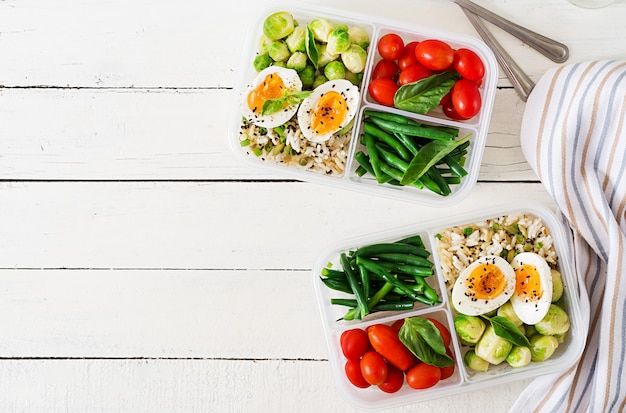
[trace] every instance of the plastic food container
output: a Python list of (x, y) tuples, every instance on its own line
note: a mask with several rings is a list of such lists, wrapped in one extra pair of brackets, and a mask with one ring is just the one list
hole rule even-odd
[[(229, 139), (231, 148), (239, 159), (252, 166), (303, 181), (314, 182), (406, 200), (432, 206), (443, 206), (457, 203), (470, 192), (476, 183), (484, 149), (494, 100), (498, 73), (497, 63), (491, 51), (482, 41), (472, 37), (419, 26), (406, 26), (345, 10), (336, 10), (293, 3), (286, 3), (258, 12), (258, 20), (249, 30), (241, 61)], [(336, 150), (341, 155), (333, 155), (341, 165), (337, 168), (312, 170), (310, 161), (306, 166), (277, 161), (253, 153), (248, 146), (242, 146), (242, 107), (247, 86), (251, 84), (257, 75), (252, 63), (259, 51), (259, 40), (263, 32), (263, 22), (267, 16), (278, 11), (290, 12), (299, 25), (305, 25), (317, 18), (327, 18), (331, 23), (360, 27), (369, 34), (370, 41), (362, 82), (359, 88), (358, 109), (352, 129), (339, 150), (334, 144), (326, 148), (322, 146), (321, 151)], [(479, 55), (485, 66), (485, 73), (480, 89), (482, 104), (480, 112), (471, 119), (464, 121), (455, 121), (446, 117), (440, 107), (424, 115), (399, 110), (377, 104), (367, 93), (372, 71), (376, 63), (381, 59), (376, 46), (382, 35), (393, 32), (399, 34), (405, 42), (424, 40), (429, 38), (443, 40), (455, 49), (462, 47), (469, 48)], [(464, 166), (468, 174), (450, 187), (451, 191), (447, 196), (436, 194), (426, 189), (378, 183), (370, 174), (360, 176), (356, 172), (359, 165), (354, 157), (357, 152), (365, 148), (358, 142), (362, 129), (363, 112), (366, 108), (399, 114), (412, 118), (426, 125), (450, 127), (460, 129), (459, 137), (470, 135), (470, 143)], [(310, 145), (317, 151), (321, 150), (315, 145)]]
[[(557, 372), (564, 372), (577, 362), (581, 355), (586, 341), (589, 318), (589, 304), (584, 285), (579, 282), (572, 265), (573, 261), (569, 250), (565, 228), (552, 211), (542, 206), (526, 206), (522, 205), (460, 216), (424, 225), (411, 225), (344, 241), (331, 246), (318, 258), (313, 271), (313, 282), (329, 354), (329, 360), (339, 392), (353, 405), (359, 409), (372, 410), (388, 408), (443, 397), (449, 397), (459, 393)], [(462, 344), (454, 329), (453, 321), (456, 314), (451, 305), (442, 270), (441, 256), (437, 246), (437, 234), (454, 226), (463, 227), (498, 217), (529, 214), (541, 220), (551, 236), (563, 282), (563, 306), (569, 317), (571, 325), (562, 342), (551, 357), (541, 362), (532, 362), (524, 367), (512, 368), (505, 362), (496, 366), (492, 364), (486, 372), (474, 371), (463, 365), (463, 355), (471, 348)], [(349, 382), (344, 371), (345, 359), (339, 343), (340, 336), (345, 330), (357, 327), (363, 328), (376, 323), (392, 324), (396, 320), (414, 316), (433, 318), (444, 324), (452, 334), (451, 346), (456, 364), (454, 374), (446, 380), (442, 380), (432, 387), (420, 390), (412, 389), (405, 383), (399, 392), (388, 394), (374, 386), (364, 389), (357, 388)], [(433, 306), (417, 303), (410, 311), (373, 313), (361, 320), (341, 321), (348, 308), (330, 304), (330, 298), (348, 296), (326, 287), (319, 278), (322, 271), (331, 262), (333, 268), (338, 268), (340, 254), (364, 245), (383, 242), (392, 242), (413, 235), (420, 235), (434, 262), (435, 274), (426, 280), (438, 293), (442, 303)]]

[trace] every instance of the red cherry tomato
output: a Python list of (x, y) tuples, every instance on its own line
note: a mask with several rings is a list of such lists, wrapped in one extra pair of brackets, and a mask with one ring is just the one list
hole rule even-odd
[(398, 320), (397, 320), (391, 324), (391, 327), (394, 331), (399, 332), (401, 328), (404, 323), (404, 319), (400, 319)]
[(387, 365), (387, 376), (384, 382), (377, 386), (384, 392), (389, 393), (394, 393), (400, 390), (404, 383), (404, 374), (401, 370), (391, 365)]
[[(442, 109), (444, 114), (449, 118), (455, 120), (466, 120), (466, 119), (460, 116), (457, 112), (453, 105), (449, 97), (446, 102), (442, 104)], [(443, 101), (445, 99), (442, 99), (442, 103)]]
[(379, 41), (377, 47), (379, 53), (383, 59), (395, 61), (401, 56), (404, 49), (404, 42), (400, 36), (394, 33), (389, 33), (382, 36)]
[(379, 385), (384, 382), (387, 376), (388, 367), (387, 364), (381, 355), (375, 351), (367, 351), (362, 357), (360, 361), (360, 368), (364, 379), (371, 385)]
[(439, 331), (441, 336), (443, 340), (444, 345), (447, 349), (450, 345), (451, 341), (451, 334), (447, 327), (437, 320), (433, 318), (427, 318), (427, 320), (431, 321)]
[(445, 42), (435, 39), (430, 39), (420, 42), (415, 49), (416, 58), (421, 64), (430, 69), (436, 71), (440, 71), (448, 69), (452, 65), (454, 58), (454, 49)]
[(482, 103), (480, 92), (475, 83), (469, 80), (461, 78), (454, 85), (451, 90), (451, 101), (455, 109), (459, 116), (465, 119), (469, 119), (476, 115), (480, 110)]
[(419, 63), (415, 63), (401, 71), (398, 79), (401, 86), (402, 85), (414, 82), (425, 78), (431, 76), (433, 72)]
[(472, 50), (464, 48), (460, 48), (455, 52), (453, 64), (454, 69), (464, 78), (475, 82), (479, 81), (483, 78), (485, 71), (484, 64), (478, 55)]
[(395, 80), (398, 74), (399, 70), (397, 63), (395, 61), (387, 60), (382, 59), (378, 62), (374, 68), (372, 74), (372, 79), (385, 78)]
[(445, 105), (446, 103), (450, 101), (451, 97), (451, 93), (449, 91), (447, 94), (443, 96), (440, 102), (440, 105)]
[(367, 334), (370, 342), (374, 350), (384, 357), (388, 363), (404, 371), (408, 370), (414, 363), (414, 355), (400, 340), (397, 332), (391, 326), (383, 324), (375, 324), (366, 328)]
[[(442, 367), (440, 368), (441, 372), (441, 380), (447, 379), (453, 375), (455, 370), (455, 365), (454, 365), (446, 367)], [(452, 352), (449, 347), (446, 350), (447, 355), (454, 360), (454, 357)]]
[(370, 383), (366, 381), (361, 372), (360, 361), (358, 360), (347, 360), (345, 367), (345, 372), (348, 379), (353, 385), (359, 388), (366, 388), (370, 387)]
[(367, 333), (363, 329), (357, 328), (347, 330), (342, 333), (340, 339), (340, 345), (344, 355), (348, 360), (353, 359), (357, 360), (368, 350), (370, 345)]
[(414, 389), (423, 389), (431, 387), (438, 383), (441, 377), (441, 370), (439, 367), (423, 363), (419, 363), (411, 368), (406, 374), (406, 381), (409, 386)]
[(368, 90), (373, 99), (378, 103), (382, 105), (388, 106), (392, 107), (394, 103), (394, 96), (399, 86), (396, 82), (390, 79), (386, 78), (373, 79), (369, 84)]
[(402, 54), (399, 58), (397, 63), (400, 70), (403, 70), (408, 67), (418, 62), (415, 53), (415, 48), (419, 42), (415, 41), (411, 41), (405, 45), (404, 50)]

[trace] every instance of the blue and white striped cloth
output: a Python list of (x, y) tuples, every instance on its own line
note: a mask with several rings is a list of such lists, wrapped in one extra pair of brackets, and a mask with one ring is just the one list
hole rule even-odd
[(626, 411), (626, 265), (626, 61), (605, 60), (566, 65), (548, 71), (539, 81), (527, 101), (521, 129), (521, 145), (525, 157), (555, 201), (560, 213), (572, 229), (577, 272), (586, 285), (590, 303), (589, 335), (583, 355), (578, 364), (563, 374), (545, 376), (535, 379), (523, 392), (512, 408), (514, 413), (543, 412), (587, 412), (602, 413)]

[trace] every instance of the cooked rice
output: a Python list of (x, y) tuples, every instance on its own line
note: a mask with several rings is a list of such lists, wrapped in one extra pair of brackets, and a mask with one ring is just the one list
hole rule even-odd
[(271, 161), (331, 176), (341, 176), (344, 172), (346, 167), (347, 155), (350, 139), (350, 131), (342, 134), (336, 134), (324, 143), (314, 143), (305, 138), (300, 130), (295, 116), (285, 124), (285, 136), (284, 141), (273, 128), (263, 128), (244, 121), (241, 128), (240, 141), (248, 140), (250, 144), (244, 147), (249, 156), (257, 156), (255, 150), (261, 152), (258, 156), (262, 161)]
[[(442, 272), (448, 291), (450, 292), (460, 272), (479, 257), (489, 255), (499, 255), (510, 261), (515, 253), (528, 251), (537, 253), (544, 258), (551, 268), (557, 268), (557, 257), (553, 245), (553, 240), (548, 229), (541, 219), (531, 214), (522, 214), (520, 215), (506, 215), (480, 222), (448, 228), (438, 233), (436, 243)], [(513, 236), (512, 231), (517, 226), (518, 234)], [(469, 232), (471, 227), (471, 234), (465, 235), (465, 231)]]

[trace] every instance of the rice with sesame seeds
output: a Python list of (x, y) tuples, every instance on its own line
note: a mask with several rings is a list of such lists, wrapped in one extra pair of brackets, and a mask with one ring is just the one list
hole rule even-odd
[(505, 215), (479, 222), (447, 228), (437, 234), (435, 241), (440, 263), (441, 271), (449, 293), (461, 271), (481, 256), (498, 255), (510, 262), (516, 253), (525, 252), (534, 252), (543, 257), (551, 268), (556, 268), (558, 263), (551, 234), (541, 219), (531, 214), (522, 214), (518, 215)]

